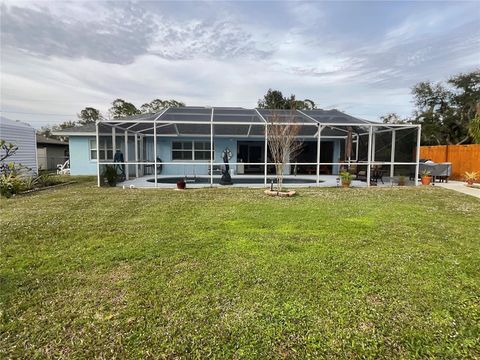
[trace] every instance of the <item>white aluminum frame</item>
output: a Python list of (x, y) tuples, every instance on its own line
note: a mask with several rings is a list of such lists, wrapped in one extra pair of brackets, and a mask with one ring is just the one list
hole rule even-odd
[[(116, 152), (116, 130), (124, 131), (125, 151), (125, 162), (120, 164), (125, 165), (127, 181), (129, 177), (129, 165), (135, 165), (135, 177), (139, 177), (139, 166), (143, 167), (140, 175), (144, 176), (144, 165), (154, 165), (154, 186), (158, 187), (157, 171), (158, 163), (157, 159), (158, 155), (158, 137), (167, 137), (172, 138), (180, 136), (177, 125), (182, 124), (209, 125), (210, 129), (210, 161), (206, 162), (192, 161), (174, 161), (168, 162), (162, 161), (162, 165), (207, 165), (210, 169), (210, 186), (214, 186), (214, 179), (213, 170), (214, 166), (224, 164), (215, 162), (214, 137), (232, 137), (232, 135), (214, 135), (214, 125), (248, 125), (248, 134), (238, 136), (244, 138), (264, 138), (264, 185), (267, 186), (268, 172), (268, 166), (276, 163), (268, 163), (268, 121), (257, 109), (253, 109), (253, 114), (230, 114), (234, 116), (248, 116), (252, 118), (244, 122), (236, 121), (214, 121), (215, 108), (212, 106), (210, 113), (188, 113), (174, 112), (176, 116), (186, 115), (191, 116), (210, 116), (209, 121), (175, 120), (162, 120), (162, 116), (168, 112), (170, 108), (163, 109), (153, 120), (139, 119), (103, 119), (96, 122), (95, 134), (97, 145), (97, 185), (100, 186), (100, 165), (119, 164), (108, 161), (100, 161), (99, 156), (99, 136), (109, 136), (99, 132), (99, 124), (106, 125), (112, 128), (111, 132), (113, 151)], [(367, 186), (370, 186), (371, 174), (371, 166), (376, 165), (390, 165), (390, 177), (394, 177), (394, 165), (415, 165), (415, 185), (418, 185), (419, 160), (420, 152), (421, 126), (416, 124), (393, 124), (375, 123), (364, 120), (358, 119), (358, 123), (346, 123), (324, 122), (318, 120), (304, 112), (296, 110), (297, 113), (312, 121), (310, 122), (280, 122), (275, 124), (286, 125), (316, 126), (318, 130), (314, 135), (300, 136), (298, 138), (317, 138), (317, 163), (289, 163), (285, 165), (316, 165), (316, 184), (320, 185), (320, 165), (327, 165), (343, 166), (345, 162), (320, 162), (320, 155), (322, 136), (322, 132), (326, 127), (340, 131), (349, 132), (338, 127), (350, 127), (367, 128), (367, 132), (355, 134), (356, 140), (355, 159), (357, 165), (367, 165)], [(413, 129), (417, 128), (417, 141), (415, 162), (395, 162), (395, 147), (397, 130)], [(391, 157), (389, 162), (375, 161), (375, 134), (392, 131)], [(359, 155), (359, 137), (368, 134), (368, 150), (367, 161), (358, 161)], [(153, 161), (146, 161), (143, 157), (145, 143), (144, 139), (148, 136), (153, 136)], [(128, 151), (128, 138), (129, 134), (134, 136), (135, 149), (134, 162), (130, 161)], [(176, 134), (158, 134), (157, 129), (170, 125), (174, 125)], [(255, 125), (264, 126), (264, 135), (250, 135), (251, 128)], [(134, 127), (140, 124), (151, 124), (154, 126), (134, 131)], [(230, 162), (229, 165), (258, 165), (258, 163)], [(181, 136), (192, 137), (205, 137), (209, 135), (182, 134)], [(339, 138), (346, 139), (348, 135), (343, 136), (327, 136), (326, 138)], [(126, 128), (119, 126), (129, 124)], [(145, 133), (153, 130), (153, 134)], [(203, 110), (207, 108), (197, 108)], [(256, 116), (258, 120), (253, 120)]]

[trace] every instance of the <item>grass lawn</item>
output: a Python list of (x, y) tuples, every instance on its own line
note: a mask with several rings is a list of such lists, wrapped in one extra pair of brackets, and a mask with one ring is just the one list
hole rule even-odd
[(438, 188), (356, 189), (301, 189), (298, 197), (278, 199), (267, 197), (258, 189), (207, 189), (190, 191), (97, 189), (92, 181), (1, 201), (0, 234), (0, 358), (262, 358), (427, 358), (480, 358), (480, 200)]

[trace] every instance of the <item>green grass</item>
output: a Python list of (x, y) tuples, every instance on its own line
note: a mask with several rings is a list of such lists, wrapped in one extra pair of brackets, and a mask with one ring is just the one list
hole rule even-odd
[(209, 189), (184, 191), (96, 188), (92, 181), (1, 201), (0, 234), (0, 358), (302, 358), (480, 358), (480, 201), (472, 197), (436, 188), (356, 189), (300, 189), (298, 197), (277, 199), (265, 196), (260, 189)]

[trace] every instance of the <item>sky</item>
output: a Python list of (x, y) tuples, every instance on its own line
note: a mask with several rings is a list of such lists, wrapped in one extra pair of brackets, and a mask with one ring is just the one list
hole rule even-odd
[(480, 2), (408, 2), (404, 1), (364, 2), (217, 2), (146, 2), (142, 1), (96, 2), (46, 2), (42, 1), (28, 2), (2, 1), (0, 5), (1, 19), (1, 84), (0, 105), (2, 116), (27, 122), (36, 127), (75, 119), (80, 110), (87, 106), (98, 107), (105, 115), (113, 99), (120, 98), (139, 106), (156, 98), (181, 100), (188, 105), (253, 107), (269, 88), (281, 90), (286, 95), (295, 94), (298, 99), (311, 98), (321, 109), (335, 108), (357, 117), (374, 120), (392, 111), (406, 117), (413, 111), (411, 87), (419, 81), (443, 81), (455, 74), (480, 68)]

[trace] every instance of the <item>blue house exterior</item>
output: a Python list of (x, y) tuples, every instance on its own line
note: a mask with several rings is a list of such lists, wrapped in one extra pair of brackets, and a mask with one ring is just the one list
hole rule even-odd
[[(92, 159), (91, 152), (93, 143), (96, 139), (95, 133), (93, 135), (94, 126), (90, 125), (69, 130), (71, 132), (63, 131), (57, 133), (62, 135), (69, 134), (70, 169), (71, 175), (97, 175), (97, 159)], [(202, 138), (182, 137), (176, 137), (174, 138), (162, 138), (157, 140), (157, 157), (166, 162), (175, 162), (172, 158), (172, 143), (175, 141), (198, 141), (200, 140), (209, 141), (209, 137)], [(191, 165), (171, 166), (170, 167), (164, 166), (162, 170), (162, 175), (178, 175), (178, 171), (200, 175), (208, 175), (208, 165), (199, 165), (199, 161), (191, 161)], [(222, 149), (229, 148), (232, 152), (232, 157), (229, 162), (235, 163), (238, 160), (237, 155), (237, 139), (232, 138), (228, 139), (223, 138), (215, 140), (215, 145), (217, 149)], [(153, 161), (153, 138), (147, 138), (145, 141), (145, 160), (149, 161)], [(120, 136), (116, 136), (116, 146), (124, 155), (125, 151), (124, 137)], [(134, 158), (134, 139), (128, 139), (129, 156), (130, 160)], [(221, 151), (215, 151), (215, 162), (222, 162)]]
[[(81, 127), (69, 132), (65, 131), (55, 133), (64, 136), (68, 134), (69, 138), (70, 170), (71, 175), (97, 175), (97, 159), (93, 158), (91, 154), (96, 137), (92, 132), (93, 126), (90, 125)], [(214, 163), (222, 163), (222, 151), (228, 148), (232, 153), (229, 163), (247, 162), (239, 156), (239, 145), (243, 143), (249, 143), (243, 138), (232, 138), (221, 138), (215, 139)], [(177, 176), (180, 175), (209, 175), (209, 165), (202, 161), (189, 161), (191, 165), (176, 165), (162, 166), (162, 170), (161, 175)], [(176, 162), (172, 157), (172, 142), (203, 141), (209, 142), (209, 137), (181, 137), (167, 138), (164, 137), (157, 140), (157, 156), (162, 162)], [(331, 142), (333, 149), (332, 157), (326, 161), (336, 163), (341, 161), (340, 157), (341, 153), (342, 141), (339, 139), (330, 139), (326, 138), (322, 141), (322, 145)], [(145, 141), (145, 160), (153, 162), (154, 146), (153, 138), (147, 138)], [(124, 136), (116, 136), (116, 148), (125, 154)], [(128, 144), (129, 158), (134, 159), (134, 140), (129, 137)], [(332, 169), (331, 174), (338, 174), (339, 165), (332, 165)], [(233, 175), (239, 175), (234, 166)], [(134, 171), (130, 168), (130, 174), (134, 176)], [(263, 160), (258, 164), (263, 165)]]
[(71, 175), (96, 175), (97, 169), (97, 161), (89, 159), (89, 142), (95, 139), (95, 137), (87, 136), (69, 136), (70, 170)]

